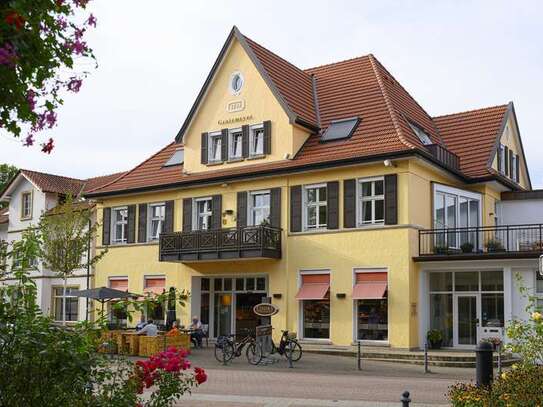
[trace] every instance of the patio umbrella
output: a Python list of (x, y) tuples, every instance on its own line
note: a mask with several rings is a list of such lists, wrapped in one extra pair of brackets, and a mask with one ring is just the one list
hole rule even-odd
[(166, 326), (168, 330), (172, 328), (173, 323), (176, 319), (176, 296), (175, 289), (174, 287), (170, 287), (168, 297), (167, 305)]
[(100, 287), (96, 288), (76, 291), (70, 294), (77, 297), (83, 297), (92, 299), (97, 301), (102, 304), (102, 316), (104, 309), (104, 303), (114, 299), (118, 299), (138, 297), (140, 295), (127, 292), (106, 287)]

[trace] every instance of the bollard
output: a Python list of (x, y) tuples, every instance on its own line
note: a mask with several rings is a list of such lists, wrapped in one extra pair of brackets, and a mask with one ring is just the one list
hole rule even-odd
[(497, 360), (498, 370), (498, 374), (501, 375), (502, 373), (502, 357), (501, 359), (502, 353), (502, 346), (500, 343), (498, 346), (498, 355)]
[(293, 368), (292, 356), (293, 350), (293, 346), (292, 342), (289, 343), (289, 347), (287, 350), (287, 354), (288, 366), (289, 368)]
[(480, 342), (477, 346), (475, 351), (476, 353), (476, 382), (477, 386), (487, 386), (491, 384), (493, 377), (493, 346), (488, 342)]
[(357, 349), (358, 347), (357, 356), (357, 364), (358, 370), (361, 370), (361, 344), (359, 340), (358, 342), (358, 344)]
[(410, 395), (409, 391), (404, 391), (402, 395), (402, 397), (400, 401), (402, 402), (402, 407), (409, 407), (411, 401), (410, 396)]
[(425, 342), (424, 349), (424, 371), (425, 373), (429, 373), (430, 372), (429, 368), (428, 349), (428, 344), (429, 343)]

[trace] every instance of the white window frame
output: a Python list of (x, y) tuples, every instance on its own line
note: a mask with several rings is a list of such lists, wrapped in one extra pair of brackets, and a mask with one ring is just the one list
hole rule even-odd
[[(228, 142), (229, 160), (235, 160), (243, 158), (243, 136), (241, 128), (237, 128), (233, 129), (229, 129)], [(235, 154), (234, 136), (239, 137), (239, 154)]]
[[(312, 341), (319, 342), (330, 343), (331, 339), (331, 327), (332, 309), (331, 307), (332, 303), (332, 299), (330, 294), (330, 313), (329, 338), (309, 338), (304, 336), (304, 321), (303, 302), (307, 300), (298, 300), (299, 313), (300, 317), (298, 321), (298, 330), (300, 337), (300, 339), (304, 339)], [(332, 282), (332, 269), (303, 269), (299, 270), (297, 278), (297, 290), (301, 289), (302, 283), (302, 275), (308, 275), (325, 274), (329, 275), (330, 283), (330, 287)]]
[(512, 180), (516, 182), (517, 178), (517, 165), (516, 163), (518, 159), (518, 156), (513, 151), (512, 156), (511, 165), (510, 176)]
[[(111, 234), (112, 238), (111, 240), (113, 244), (126, 244), (128, 235), (128, 206), (120, 206), (112, 208), (111, 225)], [(116, 212), (123, 210), (127, 211), (126, 219), (123, 221), (117, 221)], [(116, 226), (120, 224), (124, 225), (122, 229), (122, 234), (123, 236), (119, 239), (117, 236), (117, 230)]]
[[(56, 320), (56, 311), (57, 301), (62, 301), (65, 310), (66, 304), (65, 298), (77, 298), (77, 311), (75, 320), (66, 320), (67, 323), (74, 323), (79, 321), (80, 312), (79, 307), (79, 298), (73, 295), (68, 295), (68, 292), (66, 296), (63, 295), (64, 291), (64, 286), (55, 286), (52, 287), (53, 304), (52, 302), (52, 315), (55, 322), (61, 322), (64, 314), (63, 309), (61, 309), (61, 314), (60, 319)], [(79, 286), (67, 286), (66, 289), (79, 290)], [(56, 289), (60, 289), (60, 295), (56, 295)]]
[[(155, 203), (148, 204), (147, 211), (147, 241), (155, 241), (159, 239), (159, 236), (162, 231), (164, 226), (165, 216), (165, 202), (161, 202)], [(157, 217), (153, 216), (153, 209), (156, 207), (163, 207), (163, 214), (161, 217)], [(159, 221), (159, 226), (157, 230), (158, 232), (158, 236), (152, 236), (153, 226), (152, 228), (153, 221)]]
[[(357, 199), (356, 200), (357, 227), (362, 227), (380, 225), (384, 225), (385, 211), (385, 185), (384, 176), (380, 176), (378, 177), (369, 177), (357, 179), (356, 192)], [(370, 222), (364, 222), (363, 213), (363, 202), (372, 202), (371, 207), (372, 214)], [(383, 200), (383, 220), (375, 220), (375, 201), (379, 201)], [(363, 197), (362, 195), (363, 189), (361, 184), (366, 182), (372, 182), (372, 195), (368, 197)], [(383, 181), (383, 195), (374, 195), (375, 191), (375, 181)]]
[[(23, 220), (27, 220), (32, 218), (33, 206), (33, 195), (32, 191), (25, 191), (21, 193), (21, 219)], [(28, 205), (29, 206), (25, 205), (25, 198), (28, 197)]]
[[(210, 230), (211, 225), (211, 221), (213, 214), (212, 197), (207, 197), (193, 198), (193, 220), (192, 225), (193, 231), (204, 230)], [(209, 201), (210, 210), (200, 213), (199, 214), (198, 207), (198, 202)], [(199, 217), (207, 217), (206, 229), (199, 229)]]
[[(255, 125), (254, 125), (250, 127), (249, 138), (249, 156), (252, 157), (258, 157), (264, 155), (264, 130), (263, 123)], [(261, 131), (260, 132), (262, 139), (262, 150), (260, 153), (256, 148), (252, 148), (255, 146), (255, 138), (257, 134), (257, 131)]]
[[(323, 206), (327, 207), (328, 202), (328, 192), (326, 189), (326, 200), (324, 201), (317, 200), (317, 202), (310, 205), (308, 201), (308, 191), (311, 189), (318, 189), (323, 187), (327, 189), (327, 183), (322, 183), (318, 184), (306, 185), (303, 188), (303, 197), (302, 201), (303, 205), (303, 227), (304, 231), (323, 230), (327, 228), (328, 218), (326, 224), (320, 224), (319, 219), (319, 207)], [(316, 225), (310, 227), (308, 224), (308, 212), (310, 206), (316, 207)], [(320, 196), (317, 197), (320, 198)]]
[(505, 157), (505, 145), (500, 143), (499, 147), (500, 153), (499, 157), (500, 161), (499, 165), (500, 167), (500, 173), (504, 175), (505, 175), (505, 168), (507, 157)]
[[(254, 220), (254, 211), (259, 210), (265, 211), (267, 208), (268, 214), (268, 221), (269, 221), (271, 210), (271, 190), (258, 190), (256, 191), (250, 191), (248, 194), (248, 220), (247, 224), (250, 226), (256, 226)], [(266, 193), (269, 197), (269, 202), (267, 206), (263, 206), (255, 207), (254, 204), (254, 197), (258, 195), (266, 195)]]
[[(218, 131), (216, 132), (212, 132), (208, 134), (208, 162), (213, 163), (221, 162), (222, 160), (222, 132)], [(219, 140), (219, 147), (217, 151), (213, 155), (214, 142), (215, 138)], [(215, 158), (217, 153), (219, 158)]]

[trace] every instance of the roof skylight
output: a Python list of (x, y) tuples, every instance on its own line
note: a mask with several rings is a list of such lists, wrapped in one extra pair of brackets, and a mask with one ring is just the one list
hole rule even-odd
[(177, 149), (174, 153), (164, 165), (164, 167), (178, 165), (180, 165), (184, 163), (184, 150), (182, 149)]
[(417, 125), (408, 121), (408, 123), (423, 145), (428, 145), (433, 144), (429, 135), (421, 128)]
[(321, 140), (323, 142), (343, 139), (351, 137), (358, 124), (360, 120), (357, 116), (353, 118), (350, 118), (332, 121), (323, 134), (322, 133)]

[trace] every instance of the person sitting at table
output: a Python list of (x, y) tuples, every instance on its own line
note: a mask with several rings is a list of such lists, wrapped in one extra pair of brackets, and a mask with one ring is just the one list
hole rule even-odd
[(145, 319), (145, 317), (143, 313), (141, 313), (140, 321), (136, 326), (136, 330), (141, 330), (147, 323)]
[(156, 336), (157, 336), (158, 331), (158, 327), (154, 323), (152, 319), (149, 319), (144, 327), (136, 332), (137, 335)]
[(180, 335), (181, 333), (179, 329), (179, 325), (178, 321), (174, 321), (172, 325), (172, 327), (165, 335), (169, 337), (176, 336)]
[(201, 322), (197, 316), (193, 316), (192, 321), (192, 322), (189, 328), (191, 331), (191, 341), (195, 344), (197, 348), (201, 348), (202, 346), (202, 339), (204, 335)]

